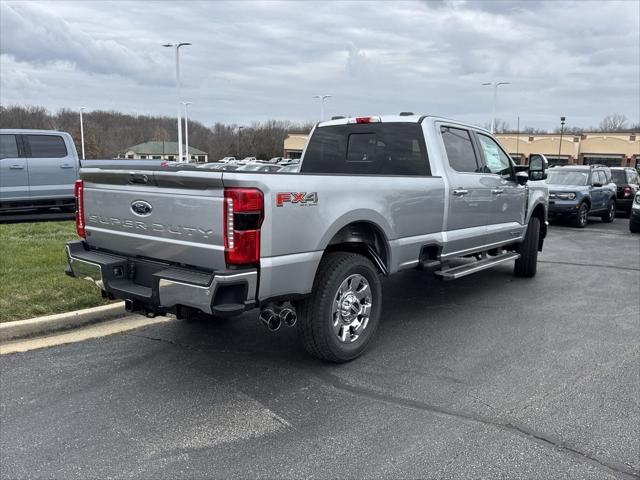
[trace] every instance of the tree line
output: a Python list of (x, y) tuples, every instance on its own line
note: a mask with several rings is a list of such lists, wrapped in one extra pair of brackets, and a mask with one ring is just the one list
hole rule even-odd
[[(291, 133), (309, 133), (313, 123), (302, 124), (280, 120), (270, 120), (262, 122), (254, 122), (247, 126), (219, 123), (209, 127), (200, 122), (189, 120), (189, 145), (209, 153), (210, 160), (216, 160), (226, 156), (244, 157), (249, 156), (265, 159), (282, 155), (284, 139)], [(114, 158), (129, 147), (149, 141), (177, 141), (176, 118), (166, 116), (134, 115), (113, 111), (98, 110), (84, 113), (85, 158)], [(71, 133), (77, 148), (80, 153), (80, 135), (79, 112), (63, 108), (54, 114), (41, 106), (0, 105), (0, 128), (54, 129)], [(606, 116), (597, 127), (584, 128), (565, 126), (563, 131), (568, 134), (580, 134), (584, 132), (640, 132), (640, 123), (631, 123), (623, 114), (615, 113)], [(496, 123), (496, 133), (517, 133), (506, 121), (498, 119)], [(560, 126), (552, 132), (525, 126), (518, 131), (525, 134), (560, 133)]]
[[(309, 133), (312, 127), (312, 123), (301, 124), (282, 120), (269, 120), (261, 122), (254, 122), (239, 129), (240, 125), (217, 123), (209, 127), (197, 121), (188, 120), (189, 145), (209, 153), (210, 160), (216, 160), (228, 156), (244, 157), (249, 156), (265, 159), (282, 155), (284, 139), (291, 133)], [(93, 159), (114, 158), (129, 147), (149, 141), (177, 141), (176, 117), (125, 114), (120, 112), (98, 110), (84, 113), (83, 120), (86, 158)], [(63, 109), (53, 113), (42, 107), (32, 106), (11, 105), (0, 107), (0, 128), (22, 128), (56, 130), (68, 132), (73, 137), (77, 150), (81, 151), (80, 136), (79, 111)]]

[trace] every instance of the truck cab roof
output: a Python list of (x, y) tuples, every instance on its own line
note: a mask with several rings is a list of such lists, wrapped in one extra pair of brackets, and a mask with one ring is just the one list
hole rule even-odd
[(483, 128), (478, 126), (451, 119), (444, 117), (433, 115), (426, 115), (413, 114), (409, 115), (367, 115), (338, 118), (317, 123), (318, 128), (330, 126), (351, 124), (364, 123), (423, 123), (428, 122), (432, 123), (439, 122), (444, 122), (459, 125), (466, 128), (470, 128), (490, 134), (490, 132)]

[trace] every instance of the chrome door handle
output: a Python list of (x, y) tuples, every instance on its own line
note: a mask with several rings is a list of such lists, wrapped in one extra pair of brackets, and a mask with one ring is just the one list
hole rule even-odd
[(62, 168), (66, 169), (69, 168), (73, 168), (73, 165), (67, 164), (63, 164), (59, 167)]
[(453, 195), (458, 196), (463, 196), (468, 194), (469, 193), (468, 190), (464, 189), (456, 189), (454, 190), (453, 191)]
[(496, 195), (500, 195), (500, 194), (504, 193), (504, 190), (500, 189), (492, 189), (492, 194)]
[(16, 170), (20, 169), (24, 169), (24, 166), (19, 164), (15, 164), (10, 166), (10, 169), (14, 169)]

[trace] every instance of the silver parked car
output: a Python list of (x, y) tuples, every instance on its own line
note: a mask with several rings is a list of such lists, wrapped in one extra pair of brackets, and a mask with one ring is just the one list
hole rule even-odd
[(22, 208), (41, 208), (58, 207), (73, 211), (75, 205), (74, 192), (74, 182), (78, 178), (79, 160), (72, 138), (68, 133), (48, 130), (13, 129), (1, 129), (0, 134), (0, 213)]

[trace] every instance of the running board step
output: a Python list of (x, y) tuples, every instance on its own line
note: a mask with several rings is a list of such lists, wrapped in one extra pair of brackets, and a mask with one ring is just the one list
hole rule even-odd
[(434, 274), (445, 280), (454, 280), (495, 266), (506, 262), (520, 258), (520, 253), (508, 252), (495, 256), (490, 256), (476, 262), (434, 272)]

